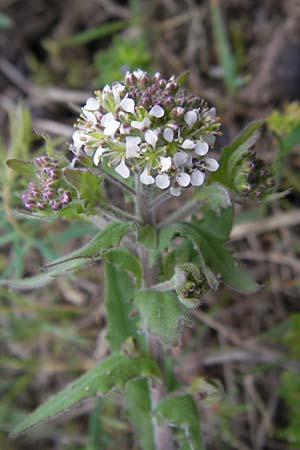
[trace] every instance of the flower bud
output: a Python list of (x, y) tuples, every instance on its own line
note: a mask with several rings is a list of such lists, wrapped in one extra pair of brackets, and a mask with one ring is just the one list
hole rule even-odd
[(175, 267), (175, 272), (172, 281), (173, 286), (176, 291), (178, 298), (185, 306), (189, 308), (193, 308), (197, 307), (201, 304), (202, 298), (206, 295), (210, 288), (207, 278), (203, 271), (198, 268), (195, 264), (189, 263), (185, 263)]

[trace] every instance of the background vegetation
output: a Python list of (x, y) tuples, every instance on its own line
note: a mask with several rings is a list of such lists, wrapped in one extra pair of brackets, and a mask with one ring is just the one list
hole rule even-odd
[[(217, 148), (218, 152), (248, 121), (267, 117), (268, 125), (264, 139), (258, 144), (259, 156), (277, 164), (281, 191), (292, 188), (285, 197), (262, 206), (252, 203), (240, 204), (231, 238), (234, 251), (246, 263), (254, 278), (264, 286), (257, 294), (246, 297), (224, 289), (215, 296), (208, 296), (202, 308), (194, 312), (195, 327), (184, 334), (184, 349), (173, 350), (178, 378), (188, 381), (199, 375), (222, 379), (225, 389), (223, 400), (203, 407), (204, 431), (208, 450), (280, 450), (300, 448), (300, 301), (300, 242), (299, 179), (300, 157), (300, 4), (298, 0), (252, 0), (166, 0), (121, 2), (106, 0), (0, 0), (0, 11), (0, 183), (0, 249), (0, 316), (1, 326), (0, 349), (0, 448), (4, 450), (68, 450), (135, 449), (125, 405), (118, 396), (85, 404), (71, 413), (56, 420), (55, 425), (45, 426), (16, 441), (8, 440), (8, 432), (18, 420), (108, 353), (104, 338), (105, 328), (104, 275), (100, 264), (69, 277), (56, 279), (51, 286), (19, 291), (5, 289), (3, 280), (37, 274), (45, 260), (54, 258), (87, 241), (94, 231), (92, 224), (60, 222), (51, 223), (29, 222), (14, 212), (21, 204), (20, 195), (24, 187), (23, 182), (3, 163), (9, 158), (28, 159), (43, 153), (43, 141), (33, 128), (50, 134), (59, 149), (67, 153), (68, 143), (79, 108), (93, 90), (119, 78), (126, 69), (158, 70), (167, 76), (189, 70), (189, 88), (216, 106), (223, 125)], [(169, 210), (175, 209), (177, 200), (173, 200)]]

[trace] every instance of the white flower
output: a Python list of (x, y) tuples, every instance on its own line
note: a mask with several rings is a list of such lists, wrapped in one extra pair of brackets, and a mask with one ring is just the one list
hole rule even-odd
[(105, 127), (103, 132), (104, 134), (109, 136), (114, 137), (115, 132), (117, 131), (120, 125), (120, 122), (115, 120), (114, 115), (110, 112), (104, 115), (101, 120), (101, 125)]
[(211, 108), (205, 113), (203, 115), (204, 118), (209, 121), (214, 120), (216, 120), (216, 109), (213, 107)]
[(115, 171), (125, 179), (127, 179), (130, 175), (130, 171), (128, 167), (126, 166), (124, 158), (123, 157), (120, 163), (115, 169)]
[(198, 113), (196, 109), (189, 111), (184, 115), (184, 119), (187, 125), (189, 125), (191, 127), (195, 124), (198, 119)]
[(194, 150), (196, 154), (201, 156), (206, 155), (209, 149), (209, 147), (208, 143), (201, 141), (197, 141), (196, 146)]
[(126, 97), (120, 102), (120, 104), (121, 108), (126, 112), (133, 114), (135, 114), (135, 103), (133, 99)]
[(149, 166), (146, 166), (143, 172), (141, 173), (140, 178), (141, 183), (147, 185), (153, 184), (155, 180), (154, 179), (151, 175), (150, 172)]
[(155, 180), (157, 187), (161, 189), (165, 189), (169, 187), (170, 183), (170, 179), (168, 175), (165, 173), (163, 174), (157, 175)]
[(139, 145), (141, 141), (141, 139), (140, 137), (130, 136), (126, 136), (126, 145), (125, 143), (126, 149), (126, 158), (131, 158), (138, 157), (140, 156), (140, 152)]
[(176, 175), (176, 180), (179, 185), (183, 187), (187, 187), (190, 183), (191, 179), (190, 175), (184, 172), (181, 172)]
[(158, 138), (157, 134), (152, 130), (148, 129), (145, 133), (145, 138), (146, 142), (152, 146), (154, 148), (155, 148)]
[(132, 127), (141, 130), (143, 130), (151, 125), (151, 122), (149, 118), (147, 117), (146, 117), (141, 121), (132, 121), (131, 124)]
[(98, 109), (100, 105), (99, 101), (95, 98), (93, 97), (89, 97), (91, 98), (88, 98), (84, 106), (84, 110), (85, 109), (89, 111), (94, 111), (98, 110)]
[(81, 139), (82, 133), (78, 130), (77, 130), (73, 133), (72, 137), (73, 141), (73, 146), (74, 144), (75, 149), (79, 150), (82, 146), (83, 145), (83, 141)]
[(182, 188), (178, 187), (171, 186), (170, 189), (171, 196), (172, 195), (177, 197), (181, 195), (181, 189)]
[(207, 170), (211, 172), (214, 172), (218, 170), (219, 166), (218, 162), (215, 159), (211, 158), (207, 158), (205, 161)]
[(139, 80), (144, 74), (145, 72), (143, 70), (139, 69), (134, 71), (133, 72), (134, 76)]
[(120, 94), (124, 91), (125, 87), (123, 84), (119, 83), (115, 83), (112, 87), (112, 91), (116, 105), (119, 105), (120, 103)]
[(164, 116), (164, 110), (161, 106), (157, 105), (155, 105), (150, 109), (149, 114), (151, 116), (153, 116), (157, 118), (160, 118)]
[(97, 119), (94, 113), (83, 108), (82, 111), (84, 118), (90, 123), (94, 125), (98, 124), (97, 123)]
[(191, 184), (194, 186), (199, 186), (203, 184), (204, 183), (205, 175), (204, 173), (197, 169), (196, 170), (195, 169), (191, 175)]
[(184, 165), (187, 161), (188, 159), (188, 155), (184, 152), (177, 152), (173, 157), (174, 162), (177, 167)]
[(93, 157), (93, 161), (96, 166), (98, 166), (101, 158), (102, 156), (108, 149), (103, 147), (99, 146), (95, 152)]
[(166, 141), (170, 143), (173, 142), (174, 137), (174, 133), (173, 129), (167, 127), (167, 128), (164, 129), (163, 133), (163, 137)]
[(160, 170), (163, 172), (168, 171), (170, 168), (172, 164), (172, 162), (171, 157), (160, 157)]
[(185, 139), (181, 145), (181, 148), (186, 149), (194, 149), (196, 145), (196, 143), (189, 139)]

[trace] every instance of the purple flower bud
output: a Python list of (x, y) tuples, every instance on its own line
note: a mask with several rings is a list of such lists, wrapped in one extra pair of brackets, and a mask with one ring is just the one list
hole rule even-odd
[(136, 85), (137, 79), (135, 75), (133, 73), (127, 72), (125, 76), (125, 84), (129, 86)]
[(58, 200), (52, 200), (50, 203), (51, 208), (56, 211), (61, 209), (62, 207), (62, 203)]
[(37, 202), (36, 206), (40, 209), (44, 210), (45, 209), (46, 209), (48, 205), (47, 204), (45, 201), (41, 201)]
[(59, 178), (59, 171), (57, 169), (53, 169), (51, 168), (48, 173), (48, 176), (54, 180), (58, 180)]
[(62, 204), (66, 205), (70, 203), (72, 200), (72, 196), (70, 192), (68, 191), (64, 191), (61, 196), (61, 200)]
[(176, 118), (181, 118), (183, 117), (185, 112), (184, 108), (178, 106), (172, 109), (174, 110), (171, 111), (171, 115)]
[(141, 87), (145, 87), (149, 86), (149, 85), (151, 81), (149, 75), (146, 73), (144, 73), (139, 80), (139, 83)]
[(169, 97), (166, 98), (164, 102), (164, 105), (167, 107), (173, 106), (174, 104), (174, 98), (169, 96)]
[(22, 199), (24, 203), (29, 201), (33, 201), (33, 200), (31, 196), (30, 192), (27, 191), (22, 194)]
[(31, 188), (30, 193), (32, 197), (33, 198), (37, 199), (38, 198), (42, 195), (41, 194), (40, 190), (36, 189), (32, 189)]
[(25, 202), (24, 201), (24, 206), (28, 209), (33, 210), (36, 206), (36, 204), (34, 200), (29, 200)]
[(167, 90), (171, 92), (175, 92), (178, 88), (179, 87), (177, 82), (173, 82), (175, 81), (167, 83), (166, 87), (166, 91)]
[(140, 101), (141, 106), (142, 106), (146, 108), (148, 108), (150, 106), (151, 100), (149, 96), (143, 96)]
[(160, 79), (158, 82), (159, 87), (161, 88), (165, 88), (167, 83), (165, 79)]
[(46, 200), (51, 200), (55, 198), (56, 194), (55, 190), (51, 189), (50, 189), (43, 191), (43, 198)]

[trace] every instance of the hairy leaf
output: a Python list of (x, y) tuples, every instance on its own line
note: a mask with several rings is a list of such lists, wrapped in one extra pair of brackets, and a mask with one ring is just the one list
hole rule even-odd
[(223, 185), (219, 183), (214, 183), (209, 185), (204, 186), (199, 190), (196, 191), (194, 197), (200, 200), (201, 204), (207, 209), (212, 210), (217, 216), (221, 215), (222, 210), (231, 207), (232, 203), (227, 189)]
[(8, 167), (24, 177), (31, 179), (33, 179), (35, 175), (35, 167), (34, 163), (17, 159), (10, 159), (6, 161), (6, 163)]
[(20, 290), (31, 290), (40, 288), (50, 283), (57, 277), (72, 271), (79, 269), (85, 265), (90, 262), (90, 259), (84, 258), (80, 258), (75, 260), (65, 262), (53, 269), (35, 276), (31, 277), (16, 279), (1, 280), (0, 285), (9, 287)]
[(84, 246), (66, 255), (48, 263), (46, 267), (50, 268), (64, 263), (68, 261), (80, 258), (94, 258), (100, 256), (104, 252), (113, 247), (119, 244), (120, 241), (125, 234), (128, 233), (132, 226), (130, 223), (125, 223), (116, 221), (112, 221), (107, 227), (102, 230), (88, 243)]
[(102, 189), (102, 183), (105, 176), (100, 176), (93, 173), (89, 169), (67, 168), (63, 170), (64, 176), (69, 183), (75, 188), (78, 194), (79, 198), (84, 199), (89, 206), (94, 206), (99, 205), (100, 202), (104, 200)]
[(171, 426), (176, 427), (184, 431), (186, 439), (189, 445), (189, 450), (204, 450), (201, 432), (199, 415), (196, 403), (190, 395), (185, 394), (183, 395), (169, 396), (161, 401), (156, 408), (154, 412), (155, 416), (164, 420)]
[(218, 171), (211, 175), (210, 179), (214, 181), (218, 181), (231, 189), (233, 186), (233, 181), (232, 174), (236, 165), (238, 161), (256, 142), (259, 138), (261, 136), (264, 124), (264, 121), (255, 121), (257, 122), (250, 123), (235, 139), (231, 144), (227, 146), (223, 149), (221, 158), (219, 162), (220, 166)]
[(137, 287), (140, 287), (142, 278), (142, 269), (138, 258), (130, 252), (127, 248), (123, 247), (117, 247), (107, 251), (103, 254), (103, 258), (107, 261), (113, 264), (118, 269), (127, 271), (133, 274), (136, 280)]
[(183, 311), (180, 304), (177, 299), (176, 295), (172, 292), (160, 292), (148, 289), (148, 290), (140, 291), (135, 298), (135, 304), (140, 314), (141, 320), (141, 328), (149, 333), (158, 337), (167, 345), (174, 346), (179, 345), (184, 326), (191, 326), (191, 321)]
[(140, 228), (138, 236), (139, 242), (141, 242), (146, 248), (151, 249), (155, 249), (157, 248), (157, 244), (158, 238), (156, 230), (150, 225), (146, 225)]
[(42, 405), (25, 419), (12, 431), (11, 436), (15, 437), (37, 425), (59, 414), (69, 410), (83, 400), (97, 396), (103, 396), (109, 393), (114, 389), (124, 389), (128, 381), (138, 378), (151, 377), (156, 377), (160, 376), (159, 369), (152, 359), (146, 357), (130, 358), (124, 356), (120, 353), (115, 353), (87, 372), (59, 393), (51, 397)]

